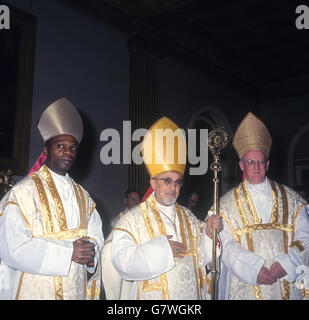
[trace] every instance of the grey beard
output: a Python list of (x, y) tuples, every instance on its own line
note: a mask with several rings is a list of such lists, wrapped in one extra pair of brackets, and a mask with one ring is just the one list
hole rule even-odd
[(167, 206), (169, 206), (174, 205), (176, 201), (176, 197), (174, 197), (174, 199), (170, 201), (164, 198), (161, 199), (163, 203)]

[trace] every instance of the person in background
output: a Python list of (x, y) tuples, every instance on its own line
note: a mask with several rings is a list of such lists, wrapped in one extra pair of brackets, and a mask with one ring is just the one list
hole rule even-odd
[(131, 188), (126, 190), (125, 195), (124, 202), (126, 206), (126, 208), (115, 217), (111, 220), (110, 225), (110, 229), (113, 229), (116, 224), (120, 218), (121, 217), (128, 212), (128, 210), (134, 207), (140, 203), (140, 195), (138, 191), (135, 189)]
[(199, 199), (199, 194), (195, 191), (191, 193), (187, 201), (186, 207), (193, 212), (194, 207), (195, 207)]

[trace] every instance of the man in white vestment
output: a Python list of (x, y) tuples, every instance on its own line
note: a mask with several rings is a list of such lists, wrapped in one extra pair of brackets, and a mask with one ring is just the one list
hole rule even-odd
[(140, 195), (138, 191), (130, 188), (126, 190), (125, 195), (124, 202), (126, 206), (126, 208), (122, 211), (115, 217), (111, 220), (110, 225), (110, 229), (113, 229), (116, 224), (123, 215), (125, 214), (132, 208), (140, 203)]
[[(180, 161), (181, 157), (186, 159), (186, 141), (182, 132), (178, 137), (178, 142), (172, 146), (174, 139), (163, 139), (163, 143), (152, 142), (157, 130), (162, 131), (169, 129), (174, 133), (178, 128), (176, 124), (164, 116), (156, 122), (148, 131), (143, 142), (143, 158), (151, 178), (150, 182), (153, 192), (144, 202), (128, 211), (118, 222), (107, 240), (102, 253), (102, 267), (105, 271), (102, 277), (107, 299), (141, 299), (145, 300), (154, 299), (166, 300), (187, 299), (205, 299), (209, 297), (208, 287), (210, 280), (206, 277), (205, 265), (211, 262), (212, 234), (214, 229), (221, 229), (221, 220), (219, 216), (211, 217), (206, 226), (187, 209), (176, 202), (182, 185), (185, 163)], [(158, 155), (163, 155), (162, 145), (168, 150), (174, 150), (170, 158), (162, 156), (162, 162), (151, 161)], [(178, 161), (173, 157), (178, 154)]]
[[(42, 156), (46, 157), (45, 164), (37, 171), (32, 173), (18, 183), (5, 195), (0, 204), (0, 299), (90, 299), (99, 298), (100, 289), (101, 267), (100, 253), (104, 242), (101, 219), (95, 208), (95, 204), (85, 189), (70, 178), (67, 172), (72, 166), (77, 154), (78, 146), (82, 138), (83, 126), (81, 118), (77, 110), (67, 99), (63, 98), (50, 105), (43, 113), (37, 125), (45, 143)], [(89, 277), (87, 282), (87, 273)]]
[(306, 203), (297, 193), (288, 187), (273, 181), (266, 177), (270, 162), (268, 158), (272, 142), (270, 134), (265, 125), (255, 116), (249, 112), (237, 129), (233, 141), (233, 145), (239, 157), (239, 165), (244, 174), (245, 179), (240, 185), (226, 193), (220, 200), (220, 214), (223, 219), (223, 231), (219, 234), (222, 242), (221, 271), (219, 282), (219, 299), (263, 300), (270, 300), (303, 299), (308, 292), (299, 282), (299, 278), (304, 277), (304, 271), (309, 264), (308, 246), (309, 242), (309, 217), (305, 207)]

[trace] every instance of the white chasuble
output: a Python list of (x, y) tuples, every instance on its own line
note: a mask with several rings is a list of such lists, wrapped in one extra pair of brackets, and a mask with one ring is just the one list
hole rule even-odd
[[(204, 224), (200, 221), (187, 209), (177, 204), (165, 208), (155, 202), (155, 198), (152, 194), (146, 201), (128, 211), (120, 220), (115, 227), (107, 240), (102, 253), (102, 266), (104, 270), (102, 277), (107, 299), (146, 299), (175, 300), (179, 299), (196, 300), (209, 298), (208, 287), (208, 281), (205, 271), (205, 264), (211, 261), (211, 240), (205, 235)], [(188, 250), (183, 259), (174, 258), (166, 235), (173, 235), (172, 240), (182, 242)]]
[[(100, 249), (103, 245), (104, 240), (101, 228), (101, 220), (95, 208), (95, 204), (86, 191), (68, 176), (60, 176), (52, 172), (44, 165), (36, 172), (25, 178), (6, 194), (0, 205), (0, 211), (2, 215), (0, 219), (0, 234), (2, 245), (0, 250), (1, 258), (1, 270), (9, 276), (9, 281), (4, 280), (0, 289), (1, 299), (8, 299), (98, 299), (100, 291)], [(95, 259), (96, 269), (89, 282), (87, 282), (86, 266), (71, 261), (73, 250), (73, 241), (87, 235), (96, 245), (96, 255)]]
[[(293, 283), (297, 277), (295, 271), (298, 265), (308, 263), (301, 258), (308, 250), (309, 231), (302, 232), (301, 228), (307, 229), (303, 223), (297, 224), (298, 216), (308, 224), (309, 220), (301, 211), (305, 209), (304, 200), (295, 192), (287, 187), (267, 179), (260, 185), (249, 185), (245, 180), (236, 188), (226, 193), (220, 200), (220, 213), (224, 222), (224, 227), (220, 235), (223, 247), (221, 270), (219, 282), (219, 299), (231, 299), (248, 300), (301, 299), (301, 291), (297, 289)], [(278, 280), (272, 285), (260, 285), (256, 283), (258, 273), (263, 265), (268, 268), (278, 260), (288, 273), (288, 275)]]

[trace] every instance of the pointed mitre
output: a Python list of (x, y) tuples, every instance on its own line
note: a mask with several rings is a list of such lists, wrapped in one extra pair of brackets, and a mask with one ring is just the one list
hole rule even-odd
[(74, 137), (79, 144), (81, 140), (83, 135), (83, 125), (81, 117), (79, 113), (75, 107), (70, 101), (65, 98), (63, 98), (56, 101), (46, 108), (41, 117), (38, 123), (38, 128), (42, 137), (45, 142), (50, 139), (54, 137), (62, 134), (66, 134), (70, 135)]
[(241, 158), (249, 151), (256, 150), (263, 151), (268, 157), (271, 147), (272, 143), (272, 139), (270, 134), (267, 128), (262, 121), (257, 118), (256, 116), (249, 112), (240, 124), (234, 136), (233, 145), (239, 157)]
[(144, 138), (142, 148), (142, 153), (144, 162), (151, 177), (153, 177), (161, 173), (168, 171), (174, 171), (178, 172), (182, 175), (184, 174), (186, 163), (186, 139), (184, 131), (177, 126), (174, 122), (166, 117), (162, 117), (151, 126), (151, 127), (147, 132)]

